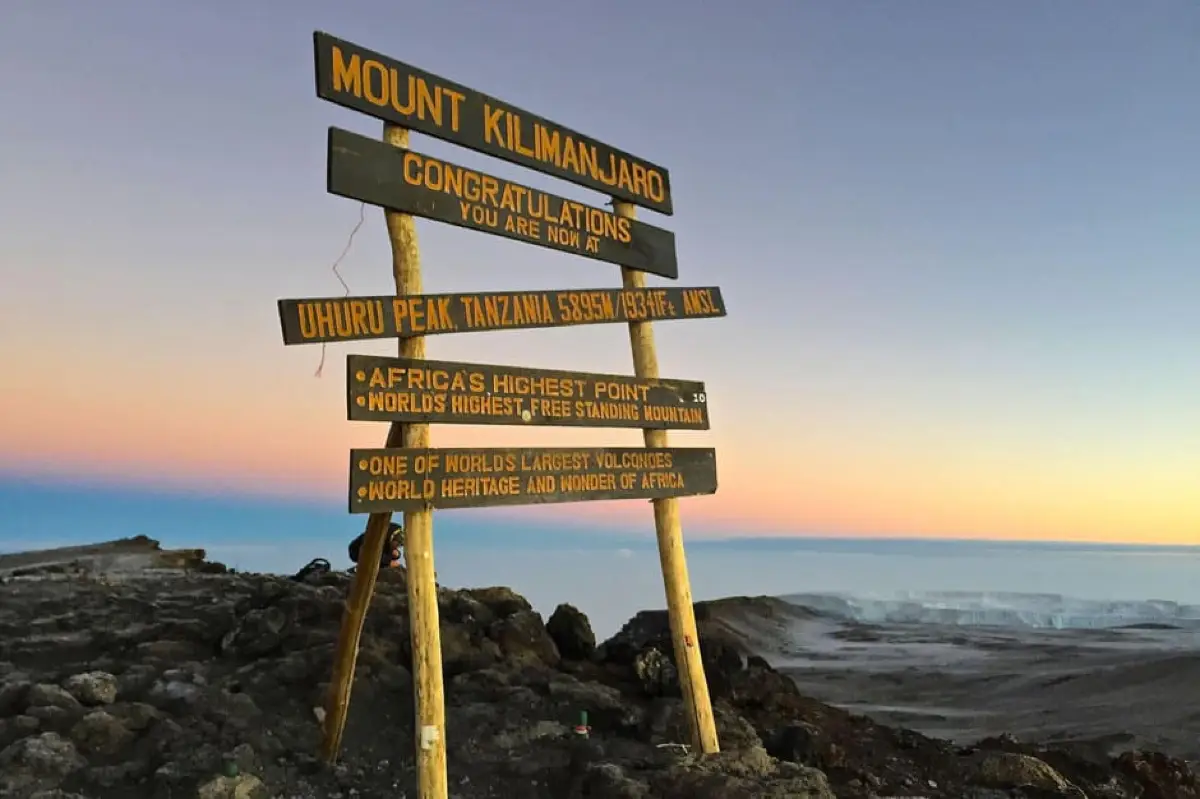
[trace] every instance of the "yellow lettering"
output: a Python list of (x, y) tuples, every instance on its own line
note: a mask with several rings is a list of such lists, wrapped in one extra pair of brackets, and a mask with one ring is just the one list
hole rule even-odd
[[(482, 138), (485, 145), (506, 150), (530, 160), (540, 162), (656, 203), (664, 203), (667, 198), (666, 177), (659, 170), (639, 161), (633, 160), (587, 139), (580, 139), (544, 121), (529, 120), (507, 108), (485, 100), (482, 104)], [(403, 72), (394, 62), (371, 59), (333, 45), (331, 53), (331, 80), (333, 91), (348, 94), (380, 107), (389, 107), (404, 116), (412, 116), (453, 133), (461, 133), (466, 94), (439, 84), (437, 79), (430, 80)]]
[(371, 476), (398, 476), (407, 474), (409, 470), (408, 455), (372, 455), (366, 460), (365, 467), (362, 461), (358, 464), (361, 470), (367, 471)]
[(420, 186), (423, 184), (421, 172), (421, 167), (422, 159), (420, 155), (410, 152), (406, 152), (403, 157), (402, 164), (402, 172), (405, 182), (415, 186)]
[[(374, 105), (383, 106), (389, 104), (388, 95), (389, 83), (387, 71), (383, 64), (378, 61), (372, 59), (363, 62), (362, 71), (362, 81), (363, 97)], [(377, 94), (372, 75), (373, 71), (378, 73), (379, 78)]]
[(562, 150), (560, 134), (557, 130), (552, 130), (537, 124), (535, 131), (535, 156), (538, 160), (559, 166), (562, 158)]
[(675, 489), (681, 489), (685, 488), (683, 476), (680, 473), (672, 471), (653, 471), (642, 474), (641, 487), (648, 490)]
[[(521, 154), (531, 158), (535, 158), (535, 150), (525, 145), (522, 140), (522, 135), (521, 120), (520, 116), (510, 112), (511, 125), (512, 131), (511, 141), (513, 150)], [(536, 133), (532, 139), (536, 144)]]
[[(417, 113), (419, 119), (429, 119), (441, 128), (443, 116), (441, 91), (437, 87), (431, 88), (424, 79), (416, 79)], [(409, 81), (410, 92), (413, 86), (414, 78), (410, 76)], [(410, 94), (410, 103), (413, 101)]]
[(297, 310), (300, 328), (301, 338), (308, 339), (316, 338), (318, 335), (315, 317), (315, 305), (312, 303), (300, 303)]
[(632, 225), (631, 220), (624, 218), (618, 218), (616, 222), (617, 232), (617, 240), (624, 244), (628, 244), (632, 238)]
[(565, 134), (563, 144), (563, 155), (561, 167), (581, 175), (583, 174), (579, 162), (576, 141), (570, 136)]
[(438, 393), (407, 391), (371, 391), (366, 396), (366, 409), (375, 412), (413, 414), (444, 414), (447, 409), (447, 396), (443, 393)]
[(533, 475), (528, 478), (525, 490), (525, 494), (553, 494), (556, 490), (556, 484), (555, 475), (549, 474), (544, 475)]
[(655, 170), (648, 170), (647, 177), (647, 188), (650, 199), (657, 202), (663, 202), (666, 197), (665, 179), (659, 171)]
[(373, 501), (389, 500), (388, 501), (420, 499), (429, 499), (433, 498), (432, 489), (432, 482), (428, 480), (420, 481), (412, 479), (404, 480), (372, 481), (366, 486), (366, 499)]
[(407, 116), (413, 113), (415, 106), (414, 97), (416, 93), (415, 88), (416, 76), (407, 75), (404, 96), (406, 98), (404, 103), (400, 104), (399, 75), (396, 69), (389, 69), (389, 79), (387, 85), (390, 89), (390, 105), (398, 112)]
[(443, 88), (442, 91), (449, 99), (451, 112), (450, 119), (450, 127), (453, 132), (459, 132), (460, 128), (460, 104), (465, 98), (464, 94), (448, 89)]
[(485, 143), (491, 144), (493, 143), (501, 147), (508, 149), (500, 128), (500, 119), (505, 110), (501, 109), (493, 109), (490, 104), (485, 102), (483, 107), (484, 129), (483, 131)]
[[(469, 226), (487, 229), (577, 252), (599, 252), (599, 238), (627, 244), (632, 240), (632, 222), (603, 210), (560, 198), (469, 169), (406, 151), (402, 157), (402, 178), (407, 183), (457, 198), (461, 221)], [(505, 118), (510, 121), (519, 119), (511, 115)]]
[(604, 180), (604, 173), (600, 170), (596, 148), (583, 142), (579, 142), (579, 152), (580, 156), (579, 161), (580, 173), (589, 176), (594, 179), (607, 183), (608, 181)]
[(348, 92), (358, 97), (362, 96), (362, 92), (360, 80), (360, 56), (356, 53), (352, 55), (347, 63), (340, 47), (334, 46), (332, 50), (333, 72), (333, 90)]
[(451, 297), (436, 297), (428, 308), (429, 332), (453, 331), (457, 329), (456, 325), (450, 310)]
[(350, 338), (369, 338), (383, 335), (385, 329), (382, 302), (354, 299), (316, 303), (300, 303), (297, 309), (301, 335), (304, 339), (333, 337)]
[(710, 289), (684, 289), (682, 293), (684, 313), (686, 315), (706, 315), (719, 313), (716, 302)]

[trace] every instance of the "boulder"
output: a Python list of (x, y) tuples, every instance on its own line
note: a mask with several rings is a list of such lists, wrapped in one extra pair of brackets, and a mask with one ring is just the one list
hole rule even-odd
[(503, 616), (493, 623), (489, 631), (489, 637), (498, 644), (507, 662), (517, 666), (537, 665), (553, 668), (559, 665), (560, 655), (554, 641), (547, 631), (540, 616), (532, 610), (519, 610), (508, 615)]
[(116, 702), (118, 694), (118, 680), (114, 675), (101, 671), (91, 671), (73, 675), (64, 681), (62, 687), (80, 703), (91, 706), (108, 705)]
[(556, 645), (561, 656), (569, 660), (587, 660), (594, 654), (596, 647), (596, 638), (587, 616), (572, 605), (564, 603), (557, 606), (546, 624), (546, 629)]
[(46, 732), (21, 739), (0, 751), (0, 796), (31, 794), (34, 790), (55, 788), (70, 774), (86, 765), (86, 761), (71, 742), (55, 732)]
[(197, 790), (196, 799), (266, 799), (269, 795), (268, 791), (259, 778), (251, 775), (239, 775), (235, 776), (218, 776), (200, 785)]
[(29, 707), (47, 707), (60, 708), (66, 710), (77, 710), (82, 707), (81, 702), (65, 689), (57, 685), (46, 683), (40, 683), (31, 686), (28, 693), (27, 702)]
[(103, 710), (94, 710), (78, 721), (71, 730), (70, 737), (80, 751), (88, 754), (109, 755), (117, 753), (131, 741), (134, 735), (119, 719)]

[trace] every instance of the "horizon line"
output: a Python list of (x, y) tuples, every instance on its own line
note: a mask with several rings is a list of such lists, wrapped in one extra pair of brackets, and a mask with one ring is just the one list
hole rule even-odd
[[(1075, 550), (1097, 547), (1112, 550), (1200, 551), (1200, 544), (1092, 541), (1082, 540), (976, 537), (923, 536), (910, 534), (870, 534), (848, 533), (834, 534), (795, 530), (763, 535), (710, 534), (688, 535), (687, 546), (714, 547), (733, 547), (766, 546), (784, 548), (803, 542), (821, 543), (894, 544), (906, 543), (964, 545), (1017, 545), (1040, 548), (1067, 548)], [(97, 475), (68, 475), (24, 474), (7, 471), (0, 463), (0, 488), (19, 485), (27, 490), (109, 492), (160, 499), (237, 504), (262, 507), (290, 506), (334, 513), (345, 510), (337, 502), (303, 497), (287, 497), (275, 494), (252, 494), (235, 491), (223, 492), (214, 487), (186, 488), (140, 481), (121, 481)], [(540, 527), (566, 527), (573, 534), (598, 539), (613, 535), (613, 545), (654, 543), (654, 533), (601, 527), (594, 524), (568, 523), (561, 519), (545, 521), (521, 517), (519, 523)], [(517, 518), (507, 514), (504, 520), (491, 519), (482, 524), (516, 523)], [(505, 508), (510, 514), (514, 508)]]

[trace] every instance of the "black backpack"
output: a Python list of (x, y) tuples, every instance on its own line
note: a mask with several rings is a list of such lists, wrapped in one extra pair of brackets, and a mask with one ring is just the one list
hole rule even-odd
[[(403, 548), (403, 528), (395, 522), (390, 522), (388, 530), (388, 535), (378, 568), (388, 568), (392, 566), (394, 561), (399, 555)], [(365, 531), (349, 543), (348, 552), (351, 561), (358, 565), (361, 550), (365, 540)]]

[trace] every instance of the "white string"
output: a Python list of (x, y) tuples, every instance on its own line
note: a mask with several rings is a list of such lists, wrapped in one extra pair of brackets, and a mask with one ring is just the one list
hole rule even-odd
[[(359, 219), (350, 233), (343, 250), (334, 262), (332, 266), (333, 273), (344, 289), (344, 296), (350, 296), (350, 287), (343, 277), (339, 268), (341, 263), (350, 251), (355, 236), (364, 223), (365, 219), (365, 203), (361, 203)], [(327, 342), (322, 342), (321, 349), (320, 361), (314, 374), (315, 378), (321, 378), (326, 359), (326, 348)]]

